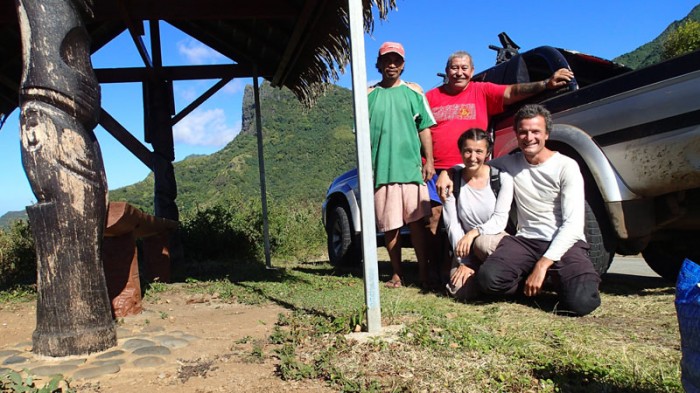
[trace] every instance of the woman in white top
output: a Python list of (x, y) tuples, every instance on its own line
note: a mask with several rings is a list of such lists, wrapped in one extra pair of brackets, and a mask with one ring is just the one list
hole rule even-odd
[(512, 177), (504, 172), (493, 172), (490, 166), (484, 163), (491, 151), (492, 144), (487, 133), (483, 129), (473, 128), (464, 132), (458, 140), (458, 147), (461, 152), (464, 165), (463, 169), (455, 168), (454, 176), (458, 179), (453, 179), (455, 190), (443, 203), (443, 219), (454, 255), (452, 268), (450, 274), (450, 281), (447, 285), (448, 293), (459, 299), (469, 299), (478, 294), (478, 286), (473, 278), (480, 265), (495, 249), (501, 239), (506, 235), (505, 230), (513, 197), (513, 186)]

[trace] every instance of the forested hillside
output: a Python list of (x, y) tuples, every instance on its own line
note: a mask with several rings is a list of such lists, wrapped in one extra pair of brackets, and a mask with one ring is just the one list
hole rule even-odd
[[(328, 91), (311, 110), (305, 110), (289, 91), (276, 89), (266, 83), (261, 86), (261, 108), (267, 188), (268, 194), (273, 201), (285, 202), (306, 201), (320, 204), (328, 186), (334, 177), (355, 166), (355, 142), (352, 130), (352, 104), (350, 90), (331, 85)], [(242, 130), (236, 138), (220, 151), (208, 156), (191, 157), (175, 164), (175, 170), (178, 187), (177, 202), (182, 212), (188, 212), (198, 207), (207, 207), (225, 203), (229, 200), (243, 198), (259, 198), (260, 192), (254, 113), (254, 101), (252, 87), (247, 85), (243, 101)], [(147, 210), (152, 211), (153, 179), (152, 175), (143, 181), (111, 192), (110, 200), (126, 200)]]
[(0, 217), (0, 229), (3, 228), (9, 228), (10, 225), (13, 221), (18, 220), (26, 219), (26, 214), (24, 210), (20, 211), (8, 212), (6, 214)]
[(660, 62), (662, 60), (663, 44), (669, 34), (677, 29), (683, 23), (689, 20), (700, 21), (700, 5), (697, 5), (687, 16), (679, 21), (675, 21), (668, 26), (662, 33), (653, 40), (643, 45), (631, 52), (622, 55), (612, 60), (635, 69), (641, 68), (647, 66)]

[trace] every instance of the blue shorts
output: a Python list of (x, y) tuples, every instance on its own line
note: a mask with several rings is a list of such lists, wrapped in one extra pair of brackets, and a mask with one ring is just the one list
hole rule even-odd
[(428, 186), (429, 196), (431, 201), (437, 203), (438, 205), (442, 205), (442, 202), (438, 194), (436, 187), (436, 182), (438, 177), (441, 170), (437, 170), (435, 175), (430, 179), (426, 182), (427, 188)]

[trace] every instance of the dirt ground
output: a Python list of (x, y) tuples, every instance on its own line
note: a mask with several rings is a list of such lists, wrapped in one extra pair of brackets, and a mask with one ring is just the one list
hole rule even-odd
[[(276, 373), (277, 358), (267, 340), (280, 313), (286, 313), (285, 309), (275, 305), (259, 306), (248, 306), (221, 302), (214, 296), (191, 295), (178, 291), (170, 291), (144, 302), (145, 311), (141, 315), (124, 318), (118, 322), (118, 335), (119, 347), (130, 338), (137, 338), (151, 332), (160, 334), (181, 333), (198, 337), (185, 347), (175, 349), (166, 357), (166, 363), (157, 367), (138, 368), (128, 359), (121, 365), (119, 373), (103, 375), (92, 379), (74, 380), (69, 383), (80, 392), (109, 392), (134, 393), (167, 391), (184, 393), (237, 392), (333, 392), (321, 381), (283, 381)], [(35, 327), (35, 302), (0, 305), (0, 350), (17, 349), (30, 352), (31, 346), (31, 336)], [(36, 386), (42, 386), (45, 382), (39, 382)]]

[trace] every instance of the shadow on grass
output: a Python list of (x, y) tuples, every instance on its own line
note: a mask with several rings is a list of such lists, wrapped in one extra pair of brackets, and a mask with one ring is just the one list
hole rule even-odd
[(629, 386), (622, 384), (618, 384), (607, 382), (601, 382), (597, 379), (604, 379), (606, 376), (604, 372), (587, 371), (578, 369), (555, 367), (550, 366), (534, 370), (534, 376), (543, 380), (551, 380), (554, 384), (558, 392), (569, 393), (588, 393), (592, 392), (621, 393), (654, 393), (660, 391), (658, 386), (641, 387), (637, 386)]
[(172, 282), (185, 282), (192, 279), (199, 281), (205, 281), (225, 279), (232, 283), (237, 284), (244, 282), (307, 282), (299, 277), (290, 275), (286, 268), (268, 268), (264, 263), (255, 261), (218, 261), (194, 262), (189, 262), (173, 268)]
[(660, 277), (651, 277), (612, 273), (607, 273), (603, 275), (600, 287), (600, 292), (612, 295), (633, 295), (642, 296), (664, 294), (675, 294), (675, 288), (673, 284)]

